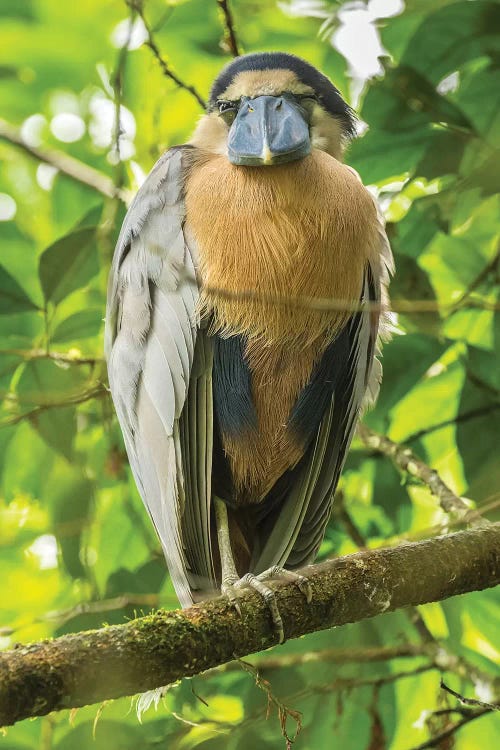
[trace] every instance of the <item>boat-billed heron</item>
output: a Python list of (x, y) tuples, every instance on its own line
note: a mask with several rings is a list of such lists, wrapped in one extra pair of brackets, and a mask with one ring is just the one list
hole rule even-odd
[(302, 59), (281, 52), (240, 56), (225, 67), (213, 84), (206, 113), (202, 116), (189, 143), (169, 149), (155, 165), (128, 211), (116, 248), (110, 277), (106, 323), (106, 350), (110, 386), (135, 481), (160, 538), (175, 590), (183, 607), (220, 589), (238, 606), (237, 593), (247, 585), (265, 597), (280, 641), (284, 629), (269, 577), (293, 579), (309, 599), (309, 581), (296, 570), (315, 559), (327, 524), (336, 487), (362, 406), (376, 395), (381, 369), (377, 357), (377, 340), (384, 324), (384, 300), (391, 254), (375, 201), (352, 169), (341, 162), (344, 146), (355, 133), (355, 115), (328, 78)]

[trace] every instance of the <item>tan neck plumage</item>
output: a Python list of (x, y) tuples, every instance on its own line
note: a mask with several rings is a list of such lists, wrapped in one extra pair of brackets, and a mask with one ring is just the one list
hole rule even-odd
[[(273, 167), (238, 167), (231, 165), (224, 156), (206, 154), (191, 168), (186, 187), (187, 222), (196, 239), (199, 253), (201, 278), (204, 284), (243, 296), (235, 299), (205, 295), (206, 312), (212, 312), (217, 329), (271, 342), (307, 343), (337, 329), (347, 317), (334, 311), (319, 312), (292, 304), (295, 298), (332, 298), (354, 302), (359, 299), (363, 272), (368, 258), (375, 252), (376, 218), (372, 199), (350, 170), (331, 156), (317, 150), (299, 162)], [(293, 301), (290, 306), (279, 303), (280, 299)]]

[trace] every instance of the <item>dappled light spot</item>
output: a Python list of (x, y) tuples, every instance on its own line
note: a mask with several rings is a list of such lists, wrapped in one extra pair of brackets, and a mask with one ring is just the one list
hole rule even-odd
[(47, 129), (47, 119), (42, 114), (38, 113), (28, 117), (23, 123), (21, 127), (21, 135), (24, 141), (30, 146), (35, 147), (41, 145), (45, 133)]
[(36, 538), (29, 548), (26, 550), (26, 554), (35, 556), (38, 560), (38, 563), (40, 570), (44, 570), (56, 568), (58, 564), (58, 551), (57, 542), (55, 536), (50, 534), (45, 534)]
[(42, 163), (37, 167), (36, 176), (37, 182), (40, 187), (44, 190), (49, 191), (52, 189), (55, 177), (58, 172), (57, 168), (47, 164)]
[(121, 48), (127, 45), (127, 50), (134, 50), (139, 48), (147, 38), (147, 31), (141, 18), (137, 17), (133, 23), (127, 18), (118, 23), (113, 30), (110, 37), (112, 45), (117, 48)]
[(59, 140), (65, 143), (70, 143), (75, 142), (81, 139), (85, 132), (85, 123), (81, 117), (72, 113), (66, 112), (58, 114), (51, 120), (50, 129), (53, 135)]
[(16, 215), (17, 207), (15, 200), (9, 195), (5, 193), (0, 193), (0, 221), (8, 221), (13, 219)]

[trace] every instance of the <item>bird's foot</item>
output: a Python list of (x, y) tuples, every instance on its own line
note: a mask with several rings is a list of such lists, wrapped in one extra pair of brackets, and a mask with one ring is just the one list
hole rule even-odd
[(309, 604), (312, 598), (312, 591), (308, 579), (302, 575), (278, 566), (274, 566), (258, 575), (247, 573), (241, 578), (231, 578), (224, 581), (221, 587), (221, 593), (227, 597), (240, 616), (241, 610), (238, 599), (240, 591), (245, 588), (251, 588), (262, 596), (270, 611), (274, 629), (280, 643), (284, 642), (284, 632), (283, 623), (277, 603), (275, 591), (263, 582), (267, 580), (281, 578), (295, 583), (303, 594)]

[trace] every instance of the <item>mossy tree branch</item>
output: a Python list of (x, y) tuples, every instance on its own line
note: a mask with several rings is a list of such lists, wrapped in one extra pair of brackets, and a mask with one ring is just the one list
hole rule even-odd
[[(249, 593), (242, 603), (242, 617), (222, 598), (200, 604), (182, 612), (159, 612), (122, 625), (67, 636), (13, 649), (0, 655), (0, 725), (9, 725), (27, 717), (44, 715), (54, 710), (79, 706), (148, 690), (203, 671), (231, 660), (272, 646), (275, 641), (268, 610), (257, 595)], [(394, 548), (366, 551), (306, 568), (313, 590), (313, 601), (309, 606), (294, 584), (280, 585), (277, 595), (287, 637), (294, 638), (310, 632), (357, 621), (402, 607), (442, 600), (452, 596), (497, 585), (500, 581), (500, 523)]]

